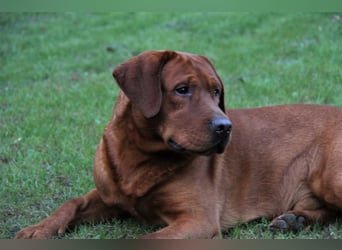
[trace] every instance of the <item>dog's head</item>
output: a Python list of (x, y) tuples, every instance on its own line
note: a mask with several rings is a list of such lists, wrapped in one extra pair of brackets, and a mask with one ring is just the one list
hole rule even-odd
[(153, 128), (167, 145), (172, 150), (180, 152), (190, 152), (202, 154), (219, 153), (223, 152), (228, 142), (231, 129), (231, 123), (225, 113), (223, 84), (210, 61), (203, 56), (171, 51), (147, 51), (132, 58), (115, 68), (113, 74), (118, 84), (125, 94), (129, 98), (134, 109), (139, 110), (145, 119), (155, 121), (157, 128)]

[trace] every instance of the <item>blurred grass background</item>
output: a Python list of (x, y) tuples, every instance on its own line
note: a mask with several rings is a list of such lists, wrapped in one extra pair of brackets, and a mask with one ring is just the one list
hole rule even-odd
[[(211, 59), (225, 84), (226, 106), (236, 108), (292, 103), (315, 103), (342, 106), (342, 13), (203, 13), (195, 12), (171, 13), (126, 13), (38, 13), (14, 14), (0, 13), (0, 57), (1, 61), (0, 86), (0, 177), (1, 181), (0, 198), (0, 238), (12, 238), (20, 228), (37, 222), (49, 214), (67, 199), (84, 194), (94, 186), (92, 180), (92, 162), (96, 147), (105, 125), (110, 118), (118, 89), (111, 75), (112, 69), (124, 60), (145, 50), (169, 49), (201, 54)], [(341, 220), (328, 226), (315, 225), (298, 234), (271, 234), (267, 229), (268, 220), (262, 219), (256, 222), (244, 223), (224, 232), (224, 238), (342, 238)], [(62, 238), (135, 238), (156, 229), (150, 226), (141, 225), (132, 220), (107, 222), (80, 226), (74, 231), (67, 234)]]

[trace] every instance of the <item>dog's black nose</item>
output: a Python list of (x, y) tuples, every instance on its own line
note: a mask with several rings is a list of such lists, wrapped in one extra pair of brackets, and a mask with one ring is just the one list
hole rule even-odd
[(218, 117), (220, 118), (215, 118), (211, 120), (210, 125), (211, 130), (218, 136), (222, 138), (228, 137), (230, 133), (232, 128), (232, 124), (230, 120), (228, 118)]

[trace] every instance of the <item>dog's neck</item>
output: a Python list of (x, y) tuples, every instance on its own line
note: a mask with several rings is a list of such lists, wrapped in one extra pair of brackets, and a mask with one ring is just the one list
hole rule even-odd
[[(109, 133), (104, 135), (107, 139), (107, 146), (116, 148), (114, 157), (112, 166), (118, 176), (118, 184), (123, 193), (129, 196), (136, 197), (140, 197), (144, 195), (155, 186), (160, 183), (166, 181), (170, 178), (184, 166), (189, 164), (192, 160), (192, 156), (184, 155), (171, 151), (159, 136), (153, 125), (155, 121), (150, 119), (146, 119), (133, 108), (127, 98), (120, 101), (120, 107), (116, 105), (113, 118), (109, 125), (112, 129), (107, 129), (115, 134)], [(159, 165), (161, 161), (164, 165)], [(121, 131), (125, 131), (124, 135)], [(125, 98), (121, 96), (118, 98)]]

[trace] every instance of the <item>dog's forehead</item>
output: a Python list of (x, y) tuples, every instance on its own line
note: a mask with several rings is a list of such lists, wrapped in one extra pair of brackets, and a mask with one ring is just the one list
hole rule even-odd
[(209, 66), (211, 69), (211, 64), (210, 64), (208, 59), (205, 57), (201, 55), (194, 54), (183, 52), (177, 52), (177, 58), (183, 61), (187, 64), (192, 64), (192, 66)]
[(213, 67), (210, 61), (206, 57), (199, 55), (182, 52), (177, 52), (176, 56), (165, 65), (164, 75), (176, 76), (190, 75), (213, 79), (218, 79), (216, 72)]

